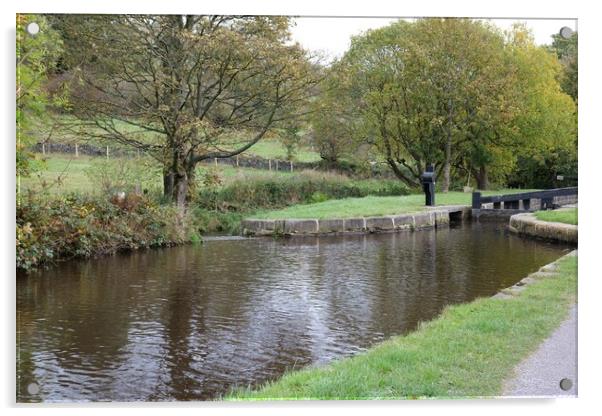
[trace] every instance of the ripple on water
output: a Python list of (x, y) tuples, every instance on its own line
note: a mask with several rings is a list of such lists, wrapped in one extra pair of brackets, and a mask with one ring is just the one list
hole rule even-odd
[[(387, 338), (413, 329), (419, 322), (434, 318), (446, 304), (470, 301), (479, 296), (489, 296), (561, 256), (567, 247), (511, 237), (501, 227), (490, 224), (477, 224), (446, 230), (371, 235), (333, 236), (281, 239), (206, 238), (201, 245), (146, 251), (81, 262), (71, 262), (28, 276), (19, 276), (17, 283), (18, 401), (201, 400), (219, 396), (235, 386), (255, 385), (275, 378), (286, 371), (309, 365), (320, 365), (338, 358), (356, 354)], [(34, 397), (28, 394), (25, 387), (34, 381), (40, 385), (40, 393)]]

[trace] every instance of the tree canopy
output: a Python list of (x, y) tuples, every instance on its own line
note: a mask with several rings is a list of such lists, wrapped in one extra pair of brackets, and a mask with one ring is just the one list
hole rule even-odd
[(487, 188), (490, 176), (501, 179), (507, 176), (515, 164), (517, 154), (524, 151), (531, 155), (572, 139), (575, 129), (574, 106), (568, 96), (561, 91), (558, 81), (560, 68), (555, 57), (543, 48), (534, 45), (532, 37), (521, 27), (514, 28), (507, 36), (488, 24), (467, 19), (421, 19), (414, 22), (401, 21), (354, 38), (350, 49), (330, 73), (342, 102), (346, 103), (346, 111), (335, 110), (331, 123), (335, 124), (342, 114), (353, 113), (355, 135), (371, 143), (399, 178), (410, 185), (417, 185), (420, 175), (427, 164), (433, 164), (443, 180), (442, 190), (447, 191), (452, 179), (452, 168), (459, 175), (476, 177), (478, 188)]
[(299, 116), (318, 79), (305, 51), (296, 44), (289, 42), (288, 17), (186, 16), (173, 15), (169, 16), (131, 15), (95, 16), (61, 16), (58, 23), (67, 39), (71, 39), (74, 47), (68, 62), (74, 69), (73, 101), (77, 116), (97, 129), (99, 137), (124, 143), (149, 153), (164, 165), (164, 196), (183, 206), (193, 186), (195, 165), (202, 160), (234, 156), (246, 150), (259, 141), (274, 126)]

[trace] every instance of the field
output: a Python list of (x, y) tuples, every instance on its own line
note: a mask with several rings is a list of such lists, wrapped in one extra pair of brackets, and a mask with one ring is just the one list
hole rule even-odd
[[(75, 127), (78, 122), (75, 118), (63, 115), (54, 116), (54, 124), (57, 128), (51, 129), (49, 123), (43, 124), (35, 121), (33, 134), (39, 142), (48, 141), (52, 143), (77, 144), (85, 143), (103, 148), (108, 144), (88, 133), (96, 133), (88, 128)], [(287, 160), (287, 151), (280, 138), (276, 135), (264, 138), (243, 153), (244, 156), (283, 160)], [(321, 160), (320, 155), (308, 144), (301, 140), (293, 157), (294, 162), (316, 162)], [(134, 126), (115, 120), (115, 124), (121, 130), (135, 135), (138, 140), (151, 142), (157, 140), (157, 134), (144, 131)], [(123, 144), (111, 143), (110, 148), (123, 148)], [(237, 141), (237, 137), (233, 137), (229, 140)], [(225, 148), (230, 148), (226, 144)]]
[[(56, 194), (70, 192), (97, 193), (100, 189), (97, 183), (87, 174), (93, 167), (106, 164), (105, 168), (109, 169), (113, 168), (116, 173), (126, 159), (116, 158), (107, 160), (102, 157), (79, 156), (59, 154), (53, 154), (45, 156), (38, 155), (44, 162), (44, 169), (26, 178), (16, 178), (19, 191), (35, 190), (47, 185), (50, 192)], [(204, 172), (213, 171), (217, 173), (224, 185), (237, 179), (288, 177), (291, 173), (283, 171), (270, 171), (247, 168), (238, 168), (226, 165), (200, 164), (197, 169), (197, 174), (200, 178)], [(159, 166), (157, 163), (153, 170), (155, 179), (151, 180), (152, 184), (158, 187), (162, 186), (162, 179)], [(153, 164), (153, 160), (143, 159), (129, 159), (133, 162), (148, 163)]]

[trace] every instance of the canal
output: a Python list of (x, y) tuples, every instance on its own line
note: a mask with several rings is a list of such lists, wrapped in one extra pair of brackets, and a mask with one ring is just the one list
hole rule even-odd
[(446, 305), (470, 301), (481, 296), (490, 296), (571, 250), (566, 246), (525, 239), (508, 234), (504, 224), (470, 223), (439, 230), (384, 234), (262, 239), (212, 238), (202, 244), (124, 254), (92, 260), (66, 262), (45, 270), (17, 276), (17, 398), (18, 402), (207, 400), (220, 397), (233, 387), (253, 386), (279, 377), (283, 372), (356, 354), (389, 337), (413, 330), (419, 322), (434, 319)]

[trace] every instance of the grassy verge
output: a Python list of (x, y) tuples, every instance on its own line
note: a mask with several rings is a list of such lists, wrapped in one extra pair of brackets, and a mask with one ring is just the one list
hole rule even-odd
[[(421, 211), (425, 209), (423, 193), (403, 196), (389, 196), (385, 197), (369, 196), (361, 198), (349, 198), (304, 205), (295, 205), (281, 210), (260, 212), (253, 218), (270, 219), (303, 218), (347, 218), (357, 216), (376, 216)], [(437, 193), (436, 198), (437, 205), (471, 205), (472, 193), (450, 192), (448, 193)], [(502, 190), (482, 193), (485, 195), (509, 193), (517, 190)]]
[(576, 300), (576, 256), (561, 260), (558, 276), (543, 279), (527, 287), (518, 295), (510, 299), (481, 298), (469, 304), (447, 307), (437, 320), (423, 324), (414, 332), (408, 335), (395, 337), (378, 345), (367, 352), (320, 368), (309, 368), (287, 374), (277, 381), (267, 384), (257, 391), (241, 390), (231, 393), (226, 400), (294, 399), (385, 399), (439, 397), (476, 397), (501, 395), (504, 380), (508, 378), (516, 365), (531, 352), (565, 319), (569, 307)]
[(539, 211), (534, 214), (538, 220), (552, 222), (557, 222), (575, 225), (579, 224), (578, 223), (578, 211), (576, 207), (572, 209), (552, 210), (543, 211)]

